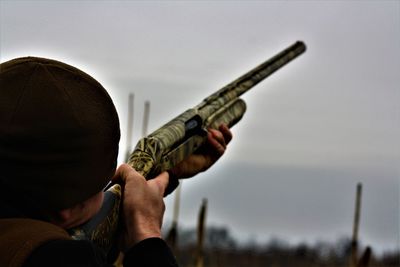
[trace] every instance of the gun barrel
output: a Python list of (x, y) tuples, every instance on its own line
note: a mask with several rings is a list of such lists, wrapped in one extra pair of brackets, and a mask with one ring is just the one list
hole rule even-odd
[[(197, 149), (199, 145), (207, 139), (203, 137), (188, 139), (191, 137), (198, 136), (198, 130), (209, 127), (213, 124), (212, 118), (216, 116), (221, 109), (228, 108), (234, 120), (233, 123), (239, 120), (245, 109), (244, 102), (237, 102), (239, 96), (247, 91), (277, 70), (282, 67), (301, 54), (307, 49), (303, 42), (298, 41), (273, 57), (248, 72), (216, 92), (206, 98), (197, 106), (184, 112), (145, 138), (141, 139), (127, 162), (132, 166), (146, 178), (151, 177), (155, 169), (158, 173), (163, 158), (167, 160), (161, 165), (168, 169), (174, 162), (178, 162)], [(178, 152), (174, 150), (179, 146), (183, 149)], [(169, 157), (165, 155), (172, 153)]]
[(224, 99), (225, 103), (226, 103), (238, 97), (260, 82), (285, 65), (306, 51), (306, 45), (302, 41), (298, 41), (268, 60), (241, 76), (229, 84), (225, 86), (219, 90), (215, 93), (204, 99), (203, 102), (198, 105), (197, 108), (200, 109), (206, 105), (218, 99)]

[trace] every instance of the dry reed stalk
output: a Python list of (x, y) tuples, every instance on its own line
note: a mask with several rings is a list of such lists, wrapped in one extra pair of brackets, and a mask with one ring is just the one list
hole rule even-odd
[(176, 188), (175, 192), (174, 207), (173, 214), (173, 218), (172, 225), (170, 231), (169, 231), (166, 239), (171, 248), (174, 252), (175, 256), (177, 256), (177, 252), (178, 252), (177, 248), (178, 244), (178, 222), (180, 203), (180, 198), (182, 183)]
[(127, 131), (127, 142), (126, 147), (125, 162), (128, 162), (129, 157), (131, 152), (132, 146), (132, 132), (133, 128), (134, 102), (134, 94), (132, 93), (129, 94), (128, 107), (128, 112)]
[(144, 111), (143, 118), (142, 133), (142, 137), (143, 137), (147, 136), (148, 128), (149, 117), (150, 109), (150, 103), (149, 101), (145, 101)]
[(203, 199), (203, 202), (199, 212), (198, 220), (197, 237), (197, 246), (196, 253), (195, 266), (198, 267), (203, 267), (204, 265), (204, 248), (205, 228), (205, 223), (207, 208), (207, 199)]
[(353, 232), (351, 244), (351, 250), (350, 267), (357, 267), (358, 259), (358, 234), (360, 218), (361, 208), (362, 185), (363, 184), (359, 183), (358, 182), (356, 192), (355, 210), (353, 226)]
[(372, 252), (370, 247), (368, 246), (367, 246), (362, 256), (358, 262), (357, 267), (368, 267)]

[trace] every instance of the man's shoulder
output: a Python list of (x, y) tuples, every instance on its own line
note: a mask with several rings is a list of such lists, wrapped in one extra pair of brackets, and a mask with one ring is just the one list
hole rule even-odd
[(71, 238), (65, 230), (50, 223), (42, 221), (25, 218), (6, 218), (4, 219), (0, 219), (0, 266), (21, 266), (34, 250), (46, 243), (52, 240), (70, 240)]

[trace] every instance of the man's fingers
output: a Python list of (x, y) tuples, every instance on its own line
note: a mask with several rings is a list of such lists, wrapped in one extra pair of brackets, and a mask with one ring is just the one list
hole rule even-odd
[[(113, 178), (112, 177), (113, 182), (121, 182), (125, 185), (128, 181), (128, 179), (136, 179), (136, 181), (138, 181), (137, 179), (141, 180), (146, 183), (146, 179), (139, 173), (129, 165), (127, 164), (121, 164), (123, 165), (119, 166)], [(156, 184), (156, 185), (161, 193), (164, 194), (165, 191), (168, 185), (169, 179), (169, 175), (167, 172), (163, 172), (155, 178), (148, 181), (147, 182), (147, 183), (152, 184)]]
[(223, 135), (219, 130), (211, 129), (209, 130), (212, 135), (212, 136), (221, 146), (225, 148), (226, 147), (226, 143), (225, 139)]
[(223, 136), (225, 141), (226, 145), (231, 141), (233, 136), (232, 133), (228, 127), (224, 124), (223, 124), (221, 125), (220, 125), (219, 129)]
[(219, 126), (219, 130), (211, 129), (209, 129), (209, 133), (208, 138), (209, 144), (214, 148), (217, 153), (216, 158), (218, 158), (222, 155), (223, 155), (227, 147), (227, 145), (232, 139), (232, 133), (228, 127), (224, 124), (223, 124)]
[(113, 183), (119, 183), (123, 182), (122, 179), (121, 175), (123, 166), (125, 164), (121, 165), (120, 165), (117, 169), (114, 175), (111, 179)]
[[(211, 129), (208, 136), (208, 140), (210, 144), (215, 150), (217, 153), (217, 155), (215, 155), (217, 158), (222, 155), (225, 151), (226, 147), (226, 144), (223, 138), (221, 133), (219, 131), (213, 130)], [(219, 133), (220, 136), (219, 136), (215, 133)]]
[(158, 187), (161, 194), (164, 195), (164, 194), (169, 182), (169, 176), (168, 172), (163, 172), (153, 179), (149, 180), (148, 183), (155, 183)]
[(113, 181), (116, 180), (119, 182), (125, 183), (127, 179), (128, 175), (130, 171), (130, 166), (126, 164), (123, 164), (119, 166), (113, 178)]
[[(127, 164), (123, 164), (119, 166), (115, 174), (112, 179), (113, 182), (121, 182), (125, 184), (127, 181), (128, 177), (141, 177), (141, 175), (134, 169), (129, 165)], [(143, 178), (144, 180), (144, 177)]]

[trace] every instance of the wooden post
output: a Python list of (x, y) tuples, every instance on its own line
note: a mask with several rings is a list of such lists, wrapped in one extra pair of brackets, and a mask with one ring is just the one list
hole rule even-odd
[(178, 246), (178, 225), (180, 202), (180, 198), (182, 183), (181, 183), (175, 191), (174, 207), (173, 212), (173, 219), (171, 227), (169, 231), (166, 239), (171, 248), (174, 252), (174, 253), (177, 258)]
[(195, 262), (195, 266), (198, 267), (203, 267), (204, 265), (204, 248), (205, 228), (205, 223), (207, 208), (207, 199), (203, 199), (203, 202), (199, 212), (198, 220), (197, 237), (197, 250)]
[(368, 267), (372, 252), (371, 248), (368, 246), (367, 246), (359, 261), (358, 262), (357, 267)]
[(128, 107), (128, 112), (127, 131), (127, 140), (126, 147), (125, 162), (128, 162), (132, 147), (132, 135), (133, 125), (134, 105), (134, 94), (132, 93), (129, 94)]
[(144, 111), (143, 118), (142, 136), (143, 137), (145, 137), (147, 135), (148, 129), (149, 116), (150, 110), (150, 103), (149, 101), (145, 101)]
[(361, 209), (362, 186), (362, 185), (363, 184), (359, 183), (357, 185), (356, 195), (355, 210), (355, 212), (353, 226), (353, 232), (351, 244), (351, 261), (350, 265), (351, 267), (355, 267), (357, 266), (358, 258), (358, 234), (360, 217)]

